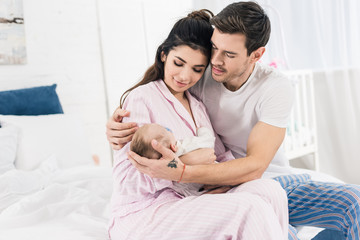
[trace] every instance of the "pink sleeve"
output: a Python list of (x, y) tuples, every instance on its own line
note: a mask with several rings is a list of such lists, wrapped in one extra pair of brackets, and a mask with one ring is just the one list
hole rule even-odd
[[(141, 173), (132, 165), (128, 159), (127, 154), (130, 148), (130, 143), (129, 143), (119, 151), (114, 151), (114, 167), (113, 174), (115, 182), (121, 184), (123, 189), (128, 192), (155, 193), (155, 192), (167, 187), (172, 186), (172, 181), (160, 179), (152, 178), (146, 175)], [(152, 123), (152, 114), (151, 109), (149, 103), (151, 101), (150, 96), (152, 96), (136, 89), (128, 95), (126, 99), (124, 106), (126, 110), (130, 111), (130, 117), (124, 118), (123, 122), (137, 122), (139, 126), (148, 123)]]
[(222, 162), (235, 159), (231, 151), (226, 149), (217, 133), (214, 130), (211, 123), (207, 110), (205, 106), (202, 102), (200, 102), (202, 111), (199, 113), (203, 115), (202, 118), (203, 119), (202, 126), (207, 127), (213, 130), (215, 138), (215, 144), (214, 149), (216, 157), (217, 155), (217, 160), (218, 162)]
[(115, 161), (113, 169), (113, 174), (114, 184), (119, 185), (116, 186), (117, 192), (123, 195), (131, 195), (133, 196), (138, 195), (141, 201), (141, 196), (149, 194), (153, 194), (162, 189), (172, 186), (172, 181), (161, 179), (152, 178), (144, 174), (139, 172), (131, 163), (128, 159), (126, 154), (129, 150), (129, 143), (123, 149), (114, 152), (114, 157)]
[(221, 140), (219, 136), (214, 132), (216, 138), (215, 142), (215, 146), (214, 151), (215, 149), (215, 155), (217, 156), (217, 160), (218, 162), (222, 162), (235, 159), (235, 158), (230, 150), (226, 150), (226, 149)]

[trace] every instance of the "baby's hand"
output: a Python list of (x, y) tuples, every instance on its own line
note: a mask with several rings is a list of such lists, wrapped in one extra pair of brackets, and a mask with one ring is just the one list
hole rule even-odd
[(211, 164), (214, 163), (216, 159), (216, 155), (215, 154), (214, 149), (210, 148), (202, 148), (190, 152), (181, 156), (180, 158), (182, 162), (188, 165)]

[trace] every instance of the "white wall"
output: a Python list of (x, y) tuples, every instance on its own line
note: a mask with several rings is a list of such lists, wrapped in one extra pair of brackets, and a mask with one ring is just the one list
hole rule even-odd
[[(54, 0), (50, 1), (42, 0), (34, 0), (30, 1), (23, 1), (26, 37), (27, 61), (26, 65), (0, 66), (0, 90), (11, 89), (57, 83), (57, 89), (65, 114), (75, 114), (83, 121), (89, 144), (89, 152), (99, 155), (102, 164), (110, 164), (110, 150), (105, 138), (106, 109), (100, 51), (95, 0)], [(65, 131), (67, 126), (63, 126)]]
[(101, 27), (101, 38), (103, 49), (103, 57), (105, 65), (105, 74), (109, 103), (109, 111), (111, 114), (118, 105), (121, 94), (141, 79), (146, 70), (154, 61), (156, 49), (166, 37), (175, 22), (180, 18), (187, 15), (193, 8), (193, 1), (189, 0), (138, 0), (130, 1), (108, 0), (106, 1), (99, 1), (99, 11)]

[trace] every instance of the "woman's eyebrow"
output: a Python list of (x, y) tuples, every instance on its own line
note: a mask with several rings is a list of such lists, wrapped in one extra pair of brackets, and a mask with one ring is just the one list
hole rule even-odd
[[(178, 56), (175, 56), (175, 57), (184, 63), (187, 63), (185, 60)], [(194, 65), (194, 67), (207, 67), (203, 64), (197, 64), (199, 65)]]
[(178, 56), (174, 56), (177, 58), (181, 61), (185, 63), (187, 63), (185, 60)]

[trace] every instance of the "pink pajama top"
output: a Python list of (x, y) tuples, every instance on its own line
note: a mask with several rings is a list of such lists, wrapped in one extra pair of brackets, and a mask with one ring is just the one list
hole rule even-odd
[[(204, 105), (196, 99), (187, 91), (185, 92), (190, 104), (196, 124), (196, 126), (190, 114), (178, 100), (174, 97), (165, 84), (163, 80), (159, 80), (140, 86), (132, 91), (127, 97), (123, 108), (130, 111), (130, 118), (123, 118), (123, 122), (137, 122), (139, 126), (149, 123), (156, 123), (168, 128), (172, 131), (176, 139), (180, 140), (187, 137), (196, 135), (196, 127), (205, 127), (212, 129), (210, 121)], [(172, 189), (172, 181), (152, 178), (139, 172), (129, 161), (126, 154), (129, 150), (129, 143), (119, 151), (114, 151), (113, 184), (113, 193), (111, 201), (111, 212), (112, 220), (116, 217), (123, 217), (154, 205), (155, 207), (167, 202), (183, 198)], [(226, 151), (224, 146), (217, 135), (214, 133), (216, 137), (215, 146), (215, 153), (219, 162), (235, 159), (230, 151)]]

